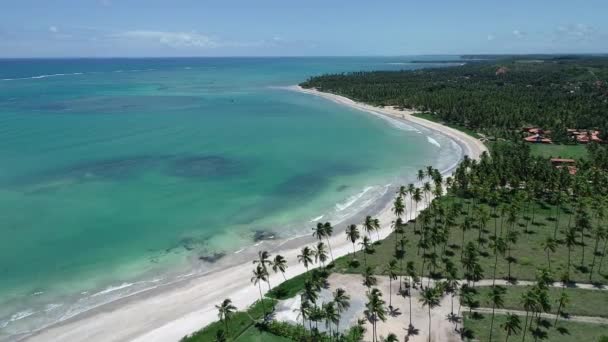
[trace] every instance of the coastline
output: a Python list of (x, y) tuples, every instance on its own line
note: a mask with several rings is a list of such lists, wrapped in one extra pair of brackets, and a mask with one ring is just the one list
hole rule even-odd
[[(175, 341), (218, 319), (214, 305), (224, 298), (231, 298), (238, 309), (243, 309), (258, 299), (257, 289), (250, 284), (251, 262), (245, 262), (193, 278), (182, 281), (119, 300), (89, 311), (52, 326), (43, 329), (30, 336), (24, 336), (25, 340), (32, 341), (127, 341)], [(414, 123), (440, 133), (452, 139), (462, 147), (463, 153), (475, 160), (487, 149), (480, 141), (464, 133), (437, 123), (412, 116), (412, 112), (399, 110), (392, 108), (380, 108), (357, 102), (341, 96), (292, 86), (289, 90), (322, 97), (328, 100), (376, 115), (380, 115), (388, 119)], [(285, 277), (291, 278), (306, 271), (304, 267), (297, 263), (297, 255), (301, 247), (314, 241), (311, 236), (292, 239), (281, 244), (275, 250), (271, 250), (272, 254), (282, 254), (288, 261), (288, 267)], [(379, 234), (382, 239), (391, 233), (390, 223), (392, 219), (391, 206), (392, 202), (384, 199), (388, 195), (391, 199), (393, 194), (387, 191), (374, 208), (375, 214), (383, 224)], [(330, 240), (334, 255), (338, 257), (348, 254), (352, 249), (352, 245), (344, 239), (341, 227)], [(272, 286), (282, 282), (282, 275), (273, 274), (270, 278)], [(446, 170), (442, 170), (444, 174), (452, 174), (454, 166)], [(424, 209), (421, 205), (418, 212)]]

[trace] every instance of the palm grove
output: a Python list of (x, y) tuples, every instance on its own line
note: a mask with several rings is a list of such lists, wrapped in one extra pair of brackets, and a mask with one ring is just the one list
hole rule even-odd
[[(495, 143), (490, 154), (484, 153), (479, 161), (465, 158), (452, 176), (444, 179), (438, 171), (430, 167), (418, 173), (419, 186), (411, 185), (401, 187), (393, 203), (392, 235), (381, 243), (376, 232), (380, 226), (378, 220), (368, 216), (360, 225), (349, 225), (344, 232), (346, 238), (353, 246), (353, 252), (334, 261), (329, 238), (335, 231), (330, 223), (319, 223), (312, 231), (318, 242), (302, 249), (297, 258), (307, 271), (297, 291), (302, 300), (298, 312), (301, 322), (298, 327), (279, 322), (266, 321), (265, 325), (271, 332), (300, 340), (357, 341), (363, 339), (363, 322), (347, 329), (339, 326), (340, 315), (349, 307), (350, 294), (337, 287), (330, 301), (321, 302), (319, 293), (329, 286), (327, 280), (330, 272), (360, 273), (366, 289), (367, 302), (362, 317), (370, 322), (373, 340), (377, 340), (376, 326), (391, 316), (393, 300), (405, 297), (410, 303), (410, 311), (402, 318), (410, 325), (406, 335), (425, 327), (414, 327), (411, 323), (411, 302), (414, 292), (418, 291), (417, 299), (428, 311), (428, 332), (432, 330), (431, 312), (445, 296), (458, 297), (460, 305), (451, 308), (451, 319), (462, 336), (472, 333), (459, 325), (467, 307), (470, 316), (481, 300), (475, 283), (491, 280), (491, 288), (485, 296), (492, 309), (489, 334), (491, 340), (494, 327), (494, 309), (502, 308), (505, 292), (504, 281), (533, 280), (535, 285), (523, 294), (521, 300), (526, 316), (509, 315), (504, 323), (499, 326), (509, 336), (513, 334), (542, 336), (547, 327), (541, 323), (541, 314), (558, 310), (553, 327), (557, 327), (559, 314), (568, 304), (568, 296), (564, 292), (556, 301), (548, 297), (548, 286), (558, 281), (565, 286), (573, 282), (606, 283), (608, 273), (605, 258), (608, 243), (605, 225), (608, 185), (608, 175), (592, 163), (585, 163), (576, 175), (555, 168), (545, 159), (531, 155), (526, 144), (513, 149), (513, 142)], [(269, 275), (273, 272), (284, 274), (287, 262), (282, 256), (261, 251), (254, 263), (252, 282), (259, 290), (262, 300), (264, 286), (270, 289)], [(376, 286), (378, 275), (388, 275), (392, 284), (389, 293), (382, 293)], [(221, 320), (229, 320), (225, 301), (218, 306)], [(416, 218), (412, 209), (427, 207)], [(273, 307), (264, 307), (265, 317), (272, 311)]]

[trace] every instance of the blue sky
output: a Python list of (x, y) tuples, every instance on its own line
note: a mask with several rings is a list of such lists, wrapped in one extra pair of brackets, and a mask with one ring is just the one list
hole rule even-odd
[(608, 53), (608, 0), (442, 0), (367, 0), (130, 0), (0, 0), (0, 57), (47, 57), (84, 56), (88, 57), (145, 56), (316, 56), (371, 55), (462, 54), (472, 53)]

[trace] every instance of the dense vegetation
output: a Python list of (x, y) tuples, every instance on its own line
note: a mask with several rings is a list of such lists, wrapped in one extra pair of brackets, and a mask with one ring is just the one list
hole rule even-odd
[(608, 57), (560, 58), (543, 56), (547, 59), (507, 59), (483, 61), (473, 61), (461, 66), (398, 72), (393, 71), (359, 72), (344, 74), (333, 74), (313, 77), (300, 85), (306, 88), (312, 88), (345, 96), (360, 101), (376, 105), (389, 105), (432, 113), (438, 119), (501, 137), (518, 137), (523, 125), (536, 125), (553, 131), (553, 139), (557, 141), (567, 141), (566, 128), (600, 129), (605, 137), (608, 126)]

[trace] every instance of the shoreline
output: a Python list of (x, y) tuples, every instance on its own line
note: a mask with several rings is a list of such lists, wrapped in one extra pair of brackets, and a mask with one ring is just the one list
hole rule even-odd
[[(215, 305), (224, 298), (231, 298), (233, 302), (241, 311), (259, 298), (257, 290), (249, 281), (251, 270), (251, 262), (244, 263), (225, 267), (193, 278), (177, 281), (168, 285), (126, 297), (90, 310), (21, 338), (28, 341), (114, 341), (177, 341), (183, 337), (198, 330), (217, 319)], [(324, 98), (331, 101), (392, 120), (414, 123), (449, 137), (461, 147), (464, 155), (476, 160), (487, 148), (480, 141), (457, 130), (411, 115), (414, 111), (403, 111), (392, 108), (380, 108), (357, 102), (341, 96), (293, 86), (286, 89)], [(282, 254), (288, 261), (288, 266), (285, 276), (289, 279), (305, 272), (305, 268), (296, 262), (300, 248), (316, 240), (309, 236), (302, 236), (290, 239), (268, 249), (273, 254)], [(382, 240), (391, 233), (390, 223), (393, 218), (391, 210), (393, 193), (388, 191), (370, 206), (375, 215), (382, 223), (382, 229), (378, 232)], [(335, 235), (330, 240), (334, 256), (339, 257), (352, 252), (352, 245), (343, 237), (341, 224)], [(271, 285), (276, 285), (283, 281), (281, 274), (271, 274), (270, 279)], [(450, 176), (459, 162), (446, 170), (442, 170), (442, 174)], [(425, 207), (419, 206), (418, 213)]]

